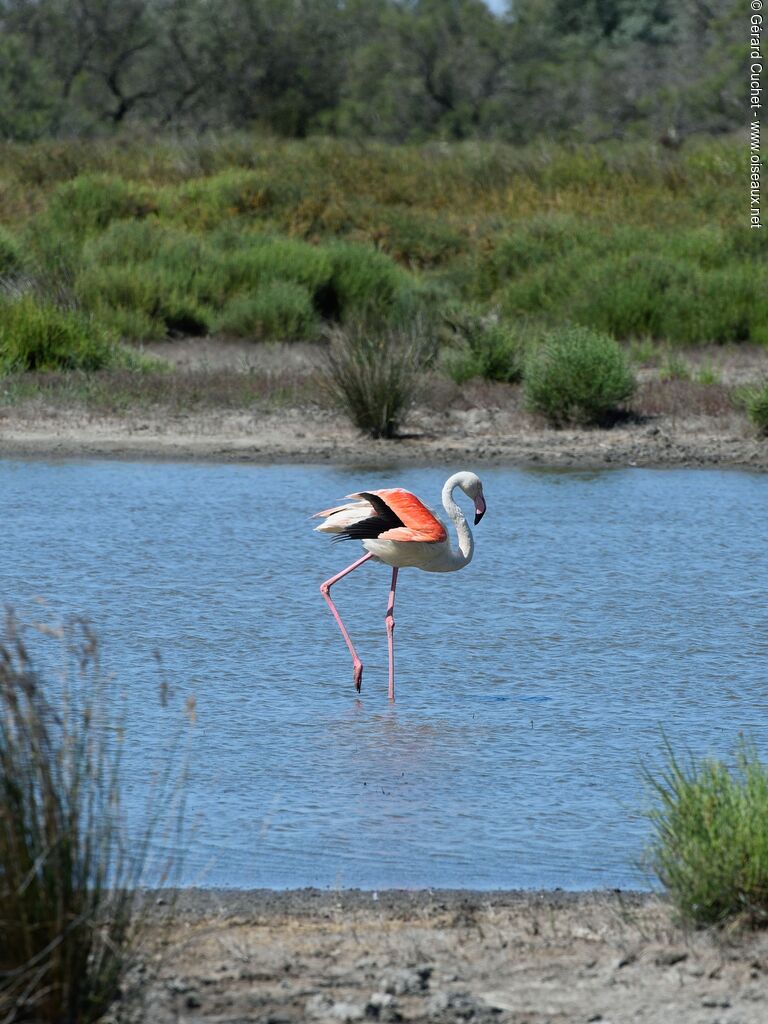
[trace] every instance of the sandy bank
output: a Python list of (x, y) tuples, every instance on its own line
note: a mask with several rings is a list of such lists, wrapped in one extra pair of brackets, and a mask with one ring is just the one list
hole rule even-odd
[(260, 1022), (272, 1024), (366, 1020), (424, 1022), (495, 1022), (509, 1024), (601, 1021), (615, 1023), (643, 1021), (664, 1024), (764, 1024), (768, 999), (768, 933), (687, 932), (674, 925), (667, 907), (652, 895), (621, 893), (423, 891), (407, 892), (331, 892), (314, 890), (231, 892), (182, 891), (177, 907), (155, 906), (145, 957), (132, 979), (118, 1018), (135, 1022)]
[(72, 409), (32, 415), (11, 410), (0, 417), (0, 456), (61, 458), (192, 459), (229, 461), (331, 463), (378, 467), (401, 465), (465, 465), (554, 466), (596, 468), (614, 466), (714, 466), (768, 470), (768, 441), (759, 439), (740, 423), (705, 417), (657, 418), (653, 423), (620, 425), (609, 430), (585, 429), (553, 430), (534, 426), (503, 410), (455, 410), (442, 416), (423, 409), (411, 417), (408, 435), (393, 441), (376, 441), (360, 437), (339, 415), (323, 409), (284, 409), (269, 411), (238, 412), (209, 410), (188, 414), (135, 413), (119, 417), (87, 415)]
[[(664, 380), (660, 368), (638, 370), (640, 386), (632, 417), (610, 429), (551, 429), (525, 410), (521, 388), (475, 380), (459, 387), (437, 373), (423, 381), (421, 403), (410, 412), (401, 439), (379, 442), (360, 436), (345, 417), (324, 402), (315, 378), (322, 355), (318, 345), (258, 345), (214, 339), (188, 339), (156, 343), (145, 350), (173, 365), (172, 372), (138, 379), (98, 378), (93, 388), (65, 378), (52, 387), (43, 376), (17, 398), (0, 396), (0, 456), (61, 458), (196, 459), (228, 461), (330, 463), (376, 467), (412, 465), (480, 466), (484, 464), (597, 468), (611, 466), (718, 466), (768, 470), (768, 439), (762, 439), (731, 400), (729, 389), (768, 377), (768, 350), (738, 347), (726, 350), (703, 349), (686, 352), (687, 380)], [(694, 379), (702, 368), (715, 366), (721, 383), (706, 387)]]

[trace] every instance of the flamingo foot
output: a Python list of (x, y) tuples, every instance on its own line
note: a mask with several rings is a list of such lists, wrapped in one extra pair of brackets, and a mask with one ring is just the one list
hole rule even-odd
[(353, 677), (356, 691), (359, 693), (361, 690), (363, 669), (363, 665), (359, 660), (355, 660), (353, 667)]

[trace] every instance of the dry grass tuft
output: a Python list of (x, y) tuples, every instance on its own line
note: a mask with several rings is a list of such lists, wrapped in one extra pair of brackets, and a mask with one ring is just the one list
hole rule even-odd
[[(126, 835), (121, 804), (123, 717), (101, 669), (98, 640), (87, 622), (75, 620), (62, 627), (39, 625), (23, 629), (9, 613), (4, 639), (0, 640), (0, 1019), (6, 1024), (31, 1020), (42, 1024), (87, 1023), (97, 1020), (117, 995), (141, 931), (142, 912), (138, 889), (148, 864), (149, 844), (162, 812), (151, 812), (139, 837)], [(46, 680), (33, 661), (27, 636), (44, 662), (51, 664), (51, 644), (58, 669)], [(167, 807), (168, 791), (157, 794), (156, 807)]]

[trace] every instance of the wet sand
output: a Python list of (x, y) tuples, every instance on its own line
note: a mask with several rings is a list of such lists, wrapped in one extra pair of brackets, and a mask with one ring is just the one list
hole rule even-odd
[(362, 437), (339, 414), (323, 409), (291, 409), (245, 412), (207, 410), (186, 415), (149, 413), (118, 417), (86, 415), (79, 411), (58, 409), (48, 414), (31, 416), (10, 410), (0, 420), (0, 457), (91, 458), (241, 461), (250, 462), (333, 463), (374, 468), (404, 465), (444, 465), (474, 467), (484, 465), (576, 467), (593, 468), (631, 466), (720, 466), (764, 471), (768, 469), (768, 440), (760, 438), (733, 417), (732, 422), (696, 417), (672, 420), (661, 416), (649, 424), (628, 424), (607, 429), (551, 429), (535, 427), (504, 411), (476, 409), (458, 410), (442, 417), (430, 411), (417, 411), (411, 416), (408, 434), (395, 440), (373, 440)]
[(592, 893), (433, 891), (310, 891), (182, 891), (175, 906), (154, 903), (142, 961), (133, 973), (116, 1017), (125, 1021), (289, 1024), (371, 1020), (445, 1023), (461, 1021), (536, 1024), (652, 1022), (660, 1024), (765, 1024), (768, 1002), (768, 932), (687, 931), (676, 926), (666, 905), (653, 895), (613, 891)]

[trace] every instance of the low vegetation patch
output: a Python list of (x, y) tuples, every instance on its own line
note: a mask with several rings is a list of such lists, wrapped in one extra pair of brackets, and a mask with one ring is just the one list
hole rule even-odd
[(768, 380), (761, 385), (746, 389), (743, 393), (742, 398), (748, 417), (762, 436), (768, 436)]
[(114, 344), (105, 328), (93, 317), (75, 310), (61, 309), (32, 295), (24, 295), (20, 297), (0, 299), (0, 373), (24, 370), (75, 369), (96, 370), (106, 366), (138, 361)]
[(529, 356), (525, 365), (524, 388), (527, 405), (533, 411), (542, 413), (552, 425), (561, 426), (569, 423), (586, 425), (603, 423), (620, 409), (634, 394), (636, 383), (624, 352), (613, 338), (584, 328), (575, 327), (553, 331)]
[(649, 856), (651, 865), (682, 917), (695, 924), (722, 924), (734, 918), (764, 927), (768, 922), (768, 771), (753, 746), (743, 742), (738, 749), (733, 768), (711, 759), (682, 764), (667, 745), (665, 767), (658, 778), (651, 773), (646, 776), (658, 803), (648, 814), (655, 832)]
[(443, 363), (448, 374), (459, 385), (475, 377), (507, 383), (517, 383), (522, 379), (526, 347), (526, 337), (521, 327), (501, 319), (494, 313), (484, 315), (474, 309), (448, 318), (450, 341), (444, 353)]

